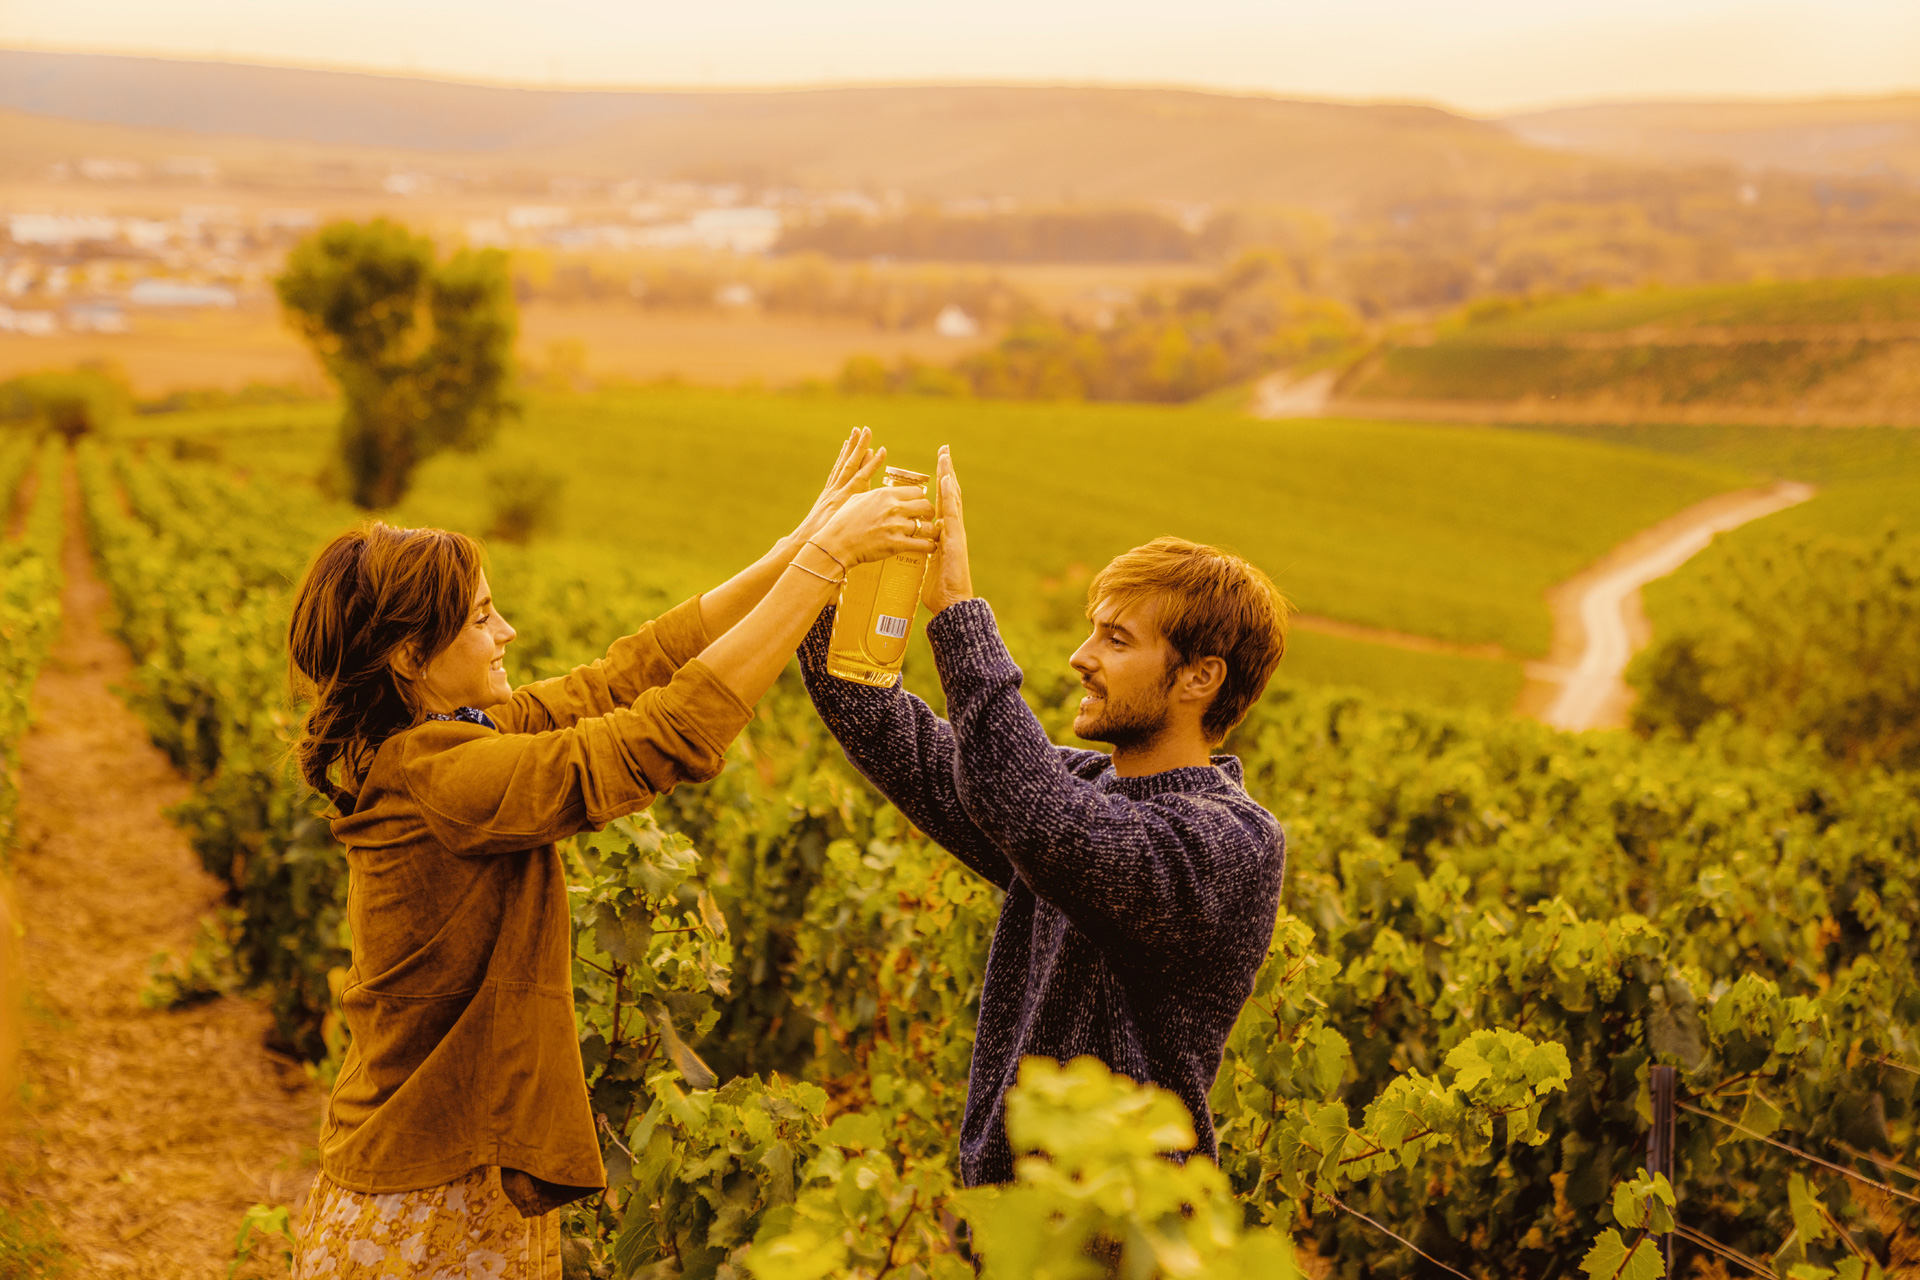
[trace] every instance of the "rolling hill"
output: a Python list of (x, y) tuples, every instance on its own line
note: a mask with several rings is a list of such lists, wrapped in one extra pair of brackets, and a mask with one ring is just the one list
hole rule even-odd
[(1501, 122), (1518, 136), (1539, 145), (1642, 162), (1731, 164), (1750, 171), (1772, 170), (1803, 174), (1920, 178), (1920, 93), (1894, 96), (1765, 103), (1618, 103), (1573, 107), (1506, 117)]
[(463, 168), (533, 169), (638, 178), (690, 177), (824, 188), (896, 189), (919, 200), (1003, 196), (1027, 200), (1277, 203), (1333, 209), (1412, 194), (1496, 196), (1570, 178), (1591, 164), (1530, 145), (1493, 124), (1422, 106), (1338, 104), (1155, 89), (938, 86), (745, 92), (560, 91), (482, 86), (388, 76), (94, 55), (0, 51), (0, 108), (58, 120), (269, 140), (302, 148), (372, 148), (446, 154)]
[(1897, 276), (1632, 290), (1561, 299), (1530, 307), (1485, 306), (1473, 321), (1389, 343), (1345, 374), (1338, 395), (1351, 406), (1372, 405), (1375, 411), (1456, 413), (1475, 418), (1601, 419), (1872, 424), (1920, 424), (1920, 276)]

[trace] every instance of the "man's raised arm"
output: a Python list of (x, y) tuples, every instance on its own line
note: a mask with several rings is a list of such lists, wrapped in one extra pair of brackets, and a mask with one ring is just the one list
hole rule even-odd
[[(1254, 901), (1268, 866), (1266, 852), (1280, 838), (1272, 818), (1252, 802), (1225, 802), (1172, 785), (1158, 804), (1103, 788), (1084, 775), (1105, 759), (1095, 752), (1066, 752), (1054, 746), (1018, 692), (1022, 675), (1003, 645), (986, 601), (970, 600), (945, 609), (929, 626), (957, 741), (957, 793), (967, 812), (1029, 886), (1090, 936), (1127, 948), (1198, 945), (1245, 902)], [(1156, 779), (1136, 779), (1141, 790), (1156, 790)]]
[(921, 700), (899, 687), (880, 689), (844, 681), (828, 673), (826, 663), (836, 608), (825, 608), (798, 653), (803, 679), (817, 712), (856, 768), (920, 830), (986, 879), (1005, 890), (1012, 885), (1013, 867), (968, 815), (957, 794), (955, 741), (951, 726)]

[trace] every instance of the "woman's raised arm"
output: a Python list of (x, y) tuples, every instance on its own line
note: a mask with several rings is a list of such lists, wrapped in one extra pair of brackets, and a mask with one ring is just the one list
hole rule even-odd
[(767, 692), (823, 608), (834, 599), (848, 567), (904, 553), (931, 554), (938, 543), (918, 534), (921, 529), (933, 530), (933, 505), (915, 489), (895, 486), (866, 489), (870, 477), (884, 463), (885, 450), (866, 450), (864, 430), (847, 444), (833, 476), (842, 482), (830, 485), (807, 519), (827, 513), (818, 532), (802, 537), (799, 547), (744, 615), (701, 653), (700, 660), (739, 699), (751, 705)]
[(831, 468), (823, 489), (799, 525), (758, 560), (700, 597), (700, 617), (709, 637), (718, 638), (743, 619), (765, 597), (810, 537), (816, 537), (854, 491), (851, 482), (855, 476), (870, 477), (872, 470), (867, 464), (873, 460), (870, 429), (863, 427), (850, 432)]

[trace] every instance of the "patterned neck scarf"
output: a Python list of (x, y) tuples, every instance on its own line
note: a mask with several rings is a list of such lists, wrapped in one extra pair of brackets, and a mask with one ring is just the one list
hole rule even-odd
[(482, 710), (469, 706), (462, 706), (452, 713), (427, 713), (424, 718), (439, 721), (457, 721), (479, 725), (498, 732), (497, 726)]

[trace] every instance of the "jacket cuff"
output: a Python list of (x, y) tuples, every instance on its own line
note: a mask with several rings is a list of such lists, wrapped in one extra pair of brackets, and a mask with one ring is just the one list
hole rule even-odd
[(754, 715), (753, 708), (744, 702), (704, 663), (695, 658), (683, 664), (674, 679), (673, 686), (680, 695), (685, 727), (700, 738), (713, 752), (716, 759), (723, 756)]
[(654, 636), (662, 651), (675, 668), (684, 666), (706, 648), (711, 641), (701, 617), (700, 596), (696, 595), (661, 615), (654, 621)]

